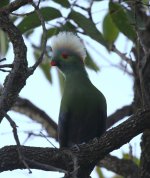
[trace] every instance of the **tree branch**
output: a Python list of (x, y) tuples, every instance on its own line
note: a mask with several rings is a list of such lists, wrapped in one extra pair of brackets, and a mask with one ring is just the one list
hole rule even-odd
[[(28, 116), (34, 120), (42, 124), (46, 129), (50, 136), (56, 139), (57, 139), (57, 125), (55, 122), (53, 125), (53, 120), (45, 113), (34, 105), (28, 100), (26, 99), (18, 98), (17, 103), (16, 101), (15, 105), (12, 109), (17, 112), (24, 114)], [(112, 156), (109, 155), (99, 162), (99, 166), (105, 167), (105, 168), (123, 176), (130, 178), (131, 175), (132, 177), (133, 178), (137, 178), (138, 172), (138, 166), (131, 160), (120, 159), (116, 157)], [(133, 111), (133, 105), (127, 105), (122, 108), (117, 110), (115, 113), (108, 117), (107, 124), (108, 128), (110, 127), (117, 122), (122, 119), (126, 116), (128, 116), (132, 115)]]
[(29, 171), (30, 174), (31, 172), (31, 171), (28, 166), (28, 165), (25, 160), (20, 148), (21, 144), (20, 146), (20, 142), (17, 131), (17, 127), (16, 123), (12, 120), (10, 116), (6, 114), (5, 117), (9, 122), (13, 130), (14, 139), (15, 139), (17, 145), (17, 149), (19, 157), (20, 160)]
[(109, 170), (121, 175), (126, 178), (138, 178), (138, 167), (132, 160), (126, 159), (120, 159), (114, 156), (109, 155), (107, 156), (97, 164), (98, 166), (103, 167), (104, 167)]
[[(48, 116), (45, 112), (36, 106), (30, 101), (26, 99), (24, 99), (20, 97), (19, 96), (16, 102), (12, 108), (12, 110), (13, 110), (22, 114), (24, 114), (33, 120), (42, 124), (46, 130), (49, 135), (53, 138), (57, 140), (57, 125), (53, 120), (53, 119)], [(118, 110), (107, 118), (107, 128), (111, 127), (114, 124), (124, 118), (124, 117), (129, 116), (133, 114), (133, 105), (127, 105)]]
[[(30, 76), (32, 74), (42, 61), (46, 51), (47, 37), (47, 30), (45, 24), (44, 19), (40, 11), (38, 6), (36, 6), (33, 2), (32, 5), (34, 7), (37, 14), (41, 23), (43, 31), (43, 36), (42, 47), (42, 51), (40, 55), (40, 56), (37, 61), (33, 66), (29, 68), (30, 70)], [(40, 4), (40, 1), (39, 2)]]
[(18, 0), (14, 1), (8, 5), (0, 9), (0, 15), (2, 13), (9, 14), (9, 13), (14, 11), (27, 4), (32, 2), (32, 0)]
[[(142, 132), (146, 129), (150, 128), (150, 111), (148, 110), (146, 111), (139, 111), (124, 122), (118, 126), (106, 132), (101, 138), (88, 142), (88, 144), (82, 144), (78, 145), (78, 150), (74, 147), (70, 149), (71, 153), (73, 153), (77, 158), (78, 164), (81, 165), (86, 165), (90, 164), (92, 160), (97, 160), (97, 161), (102, 159), (110, 152), (121, 147), (124, 144), (128, 142), (134, 137)], [(46, 164), (66, 170), (72, 171), (73, 169), (72, 155), (71, 157), (69, 153), (68, 155), (69, 150), (65, 149), (47, 148), (28, 147), (22, 146), (21, 148), (24, 155), (27, 159), (36, 161), (40, 163)], [(26, 168), (25, 167), (19, 160), (16, 146), (8, 146), (1, 149), (0, 150), (0, 171), (3, 171)], [(35, 166), (37, 165), (28, 164), (30, 168), (38, 169), (40, 168)]]
[(20, 32), (16, 27), (10, 20), (7, 14), (4, 14), (0, 12), (0, 26), (8, 35), (13, 45), (14, 54), (15, 56), (12, 69), (8, 76), (6, 78), (4, 83), (4, 87), (2, 90), (0, 98), (0, 122), (1, 122), (5, 114), (11, 107), (15, 101), (18, 96), (18, 94), (25, 84), (26, 82), (28, 70), (27, 66), (26, 51), (27, 51), (26, 48), (24, 41)]
[(18, 97), (16, 102), (12, 108), (12, 110), (13, 110), (22, 114), (24, 114), (33, 120), (40, 123), (46, 130), (49, 135), (53, 138), (57, 140), (57, 125), (44, 111), (37, 107), (32, 103), (29, 100), (21, 98), (22, 97)]
[(123, 53), (118, 50), (115, 45), (113, 45), (111, 50), (116, 53), (119, 57), (132, 67), (133, 63), (133, 61), (129, 58), (126, 56), (127, 55)]
[[(0, 26), (8, 35), (13, 45), (14, 54), (15, 56), (13, 64), (13, 67), (10, 73), (5, 80), (4, 84), (4, 88), (2, 90), (0, 98), (0, 122), (1, 122), (6, 112), (10, 109), (17, 98), (19, 93), (25, 84), (26, 83), (26, 79), (31, 75), (40, 63), (42, 61), (46, 48), (46, 44), (47, 40), (46, 35), (46, 30), (43, 17), (42, 16), (40, 12), (38, 7), (33, 3), (32, 2), (32, 0), (19, 0), (11, 3), (7, 6), (1, 9), (0, 10)], [(10, 20), (8, 16), (9, 16), (9, 13), (28, 3), (29, 2), (31, 2), (34, 7), (38, 15), (42, 25), (43, 29), (44, 36), (43, 45), (43, 49), (40, 57), (38, 61), (32, 68), (28, 68), (28, 66), (26, 56), (26, 52), (27, 50), (24, 41), (20, 32), (16, 27)]]
[(111, 127), (111, 126), (122, 119), (127, 116), (131, 116), (133, 113), (133, 105), (131, 104), (132, 105), (128, 105), (124, 106), (121, 108), (117, 110), (107, 118), (107, 128)]

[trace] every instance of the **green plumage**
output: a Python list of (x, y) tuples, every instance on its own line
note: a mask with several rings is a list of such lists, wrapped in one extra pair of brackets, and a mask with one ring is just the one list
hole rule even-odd
[[(59, 125), (61, 125), (60, 128), (63, 125), (62, 120), (65, 124), (65, 134), (62, 135), (63, 139), (60, 139), (60, 146), (63, 147), (69, 147), (74, 145), (75, 144), (86, 142), (95, 137), (99, 137), (105, 131), (106, 109), (106, 104), (104, 96), (94, 87), (88, 78), (86, 73), (84, 69), (82, 72), (80, 68), (80, 71), (74, 72), (76, 73), (71, 72), (68, 77), (67, 75), (66, 77), (66, 81), (65, 85), (64, 92), (62, 99), (60, 111), (60, 121)], [(59, 137), (61, 137), (61, 129), (59, 131)], [(64, 120), (67, 120), (68, 118), (68, 123)]]
[[(62, 47), (62, 48), (55, 52), (52, 62), (54, 64), (64, 73), (65, 79), (65, 86), (61, 104), (59, 117), (58, 132), (60, 147), (71, 147), (76, 144), (81, 144), (87, 142), (91, 139), (96, 137), (100, 137), (104, 132), (106, 128), (106, 101), (103, 95), (90, 81), (85, 70), (83, 62), (79, 55), (72, 51), (68, 49)], [(78, 178), (87, 178), (94, 167), (95, 163), (92, 163), (90, 167), (80, 167), (78, 174)]]

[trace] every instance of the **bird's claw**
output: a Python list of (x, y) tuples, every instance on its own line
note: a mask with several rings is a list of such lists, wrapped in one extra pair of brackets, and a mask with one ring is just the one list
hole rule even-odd
[(75, 152), (79, 152), (80, 150), (79, 146), (76, 144), (72, 147), (72, 150)]
[(96, 136), (93, 140), (94, 143), (98, 143), (98, 139), (99, 140)]

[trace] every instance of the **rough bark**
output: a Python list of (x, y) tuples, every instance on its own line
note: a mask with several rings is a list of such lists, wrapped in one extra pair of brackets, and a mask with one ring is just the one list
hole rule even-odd
[[(142, 152), (141, 156), (140, 173), (140, 178), (146, 178), (150, 177), (150, 133), (149, 129), (150, 127), (150, 114), (148, 110), (136, 113), (125, 122), (117, 127), (105, 133), (101, 139), (91, 141), (87, 144), (79, 145), (80, 151), (77, 151), (74, 147), (71, 151), (67, 150), (61, 150), (46, 148), (25, 147), (21, 147), (23, 156), (27, 159), (28, 164), (32, 168), (47, 170), (52, 170), (48, 167), (44, 166), (45, 164), (50, 165), (71, 171), (75, 169), (76, 157), (79, 165), (90, 164), (90, 160), (96, 160), (101, 159), (110, 152), (118, 148), (140, 133), (144, 132), (141, 144)], [(28, 3), (28, 0), (18, 0), (5, 7), (0, 10), (0, 27), (8, 34), (9, 38), (13, 45), (14, 53), (15, 57), (14, 58), (13, 67), (10, 73), (7, 77), (4, 83), (4, 87), (2, 90), (0, 98), (0, 122), (4, 116), (6, 112), (10, 109), (17, 99), (19, 92), (24, 86), (29, 73), (26, 56), (26, 48), (22, 36), (17, 28), (12, 23), (9, 19), (9, 13)], [(146, 23), (146, 29), (137, 32), (140, 40), (140, 50), (136, 58), (136, 64), (133, 69), (135, 78), (134, 89), (135, 94), (134, 101), (134, 109), (142, 106), (143, 109), (150, 108), (150, 69), (150, 44), (149, 40), (150, 34), (150, 27), (148, 18), (141, 9), (141, 3), (135, 4), (133, 0), (131, 1), (131, 6), (135, 5), (134, 10), (137, 16), (144, 19)], [(2, 171), (26, 168), (19, 158), (17, 150), (17, 146), (10, 146), (0, 149), (0, 170)], [(109, 126), (126, 115), (131, 115), (133, 111), (132, 109), (127, 107), (120, 110), (115, 115), (112, 115), (112, 119)], [(52, 130), (50, 131), (55, 138), (56, 136), (56, 126), (53, 122), (49, 123), (48, 118), (41, 110), (37, 120), (41, 123), (41, 117), (45, 117), (47, 122), (52, 125)], [(20, 103), (20, 106), (23, 105), (25, 109), (22, 113), (27, 112), (29, 116), (34, 118), (26, 106), (26, 103)], [(126, 176), (132, 176), (126, 174), (118, 167), (118, 172), (126, 177)], [(44, 165), (43, 166), (35, 163), (32, 159)], [(38, 109), (33, 107), (34, 114)], [(116, 170), (117, 167), (110, 168)], [(138, 169), (132, 165), (136, 170)], [(140, 0), (135, 2), (141, 2)], [(27, 103), (31, 106), (31, 103)], [(121, 163), (123, 166), (124, 162)], [(18, 109), (16, 105), (16, 110)], [(114, 116), (116, 120), (114, 121)]]
[[(142, 7), (138, 5), (137, 4), (136, 9), (137, 16), (141, 18), (145, 23), (145, 29), (143, 30), (138, 30), (138, 35), (141, 45), (143, 49), (144, 55), (138, 62), (139, 70), (139, 77), (141, 90), (142, 106), (144, 108), (150, 108), (150, 61), (150, 40), (149, 42), (150, 36), (150, 18), (143, 13), (142, 8)], [(140, 171), (140, 177), (143, 178), (150, 178), (150, 155), (150, 128), (144, 132), (141, 141), (141, 152)]]
[(5, 80), (4, 84), (4, 88), (2, 90), (0, 98), (0, 123), (8, 110), (9, 110), (16, 100), (20, 91), (24, 86), (26, 84), (27, 74), (28, 72), (26, 54), (27, 49), (22, 36), (20, 32), (16, 27), (10, 20), (8, 16), (9, 14), (5, 11), (0, 10), (0, 28), (5, 31), (8, 35), (9, 38), (13, 45), (14, 55), (15, 55), (14, 58), (13, 67), (11, 71)]
[(26, 99), (24, 99), (20, 97), (18, 97), (16, 102), (15, 103), (12, 108), (12, 110), (22, 114), (24, 114), (33, 120), (41, 124), (46, 130), (49, 136), (57, 140), (57, 124), (42, 110), (33, 104), (33, 103)]
[(109, 155), (107, 156), (102, 160), (98, 163), (98, 165), (107, 169), (116, 173), (116, 174), (120, 174), (122, 176), (126, 178), (138, 178), (138, 170), (139, 172), (138, 166), (134, 163), (132, 159), (120, 159), (114, 156)]
[(113, 125), (122, 119), (127, 116), (131, 116), (133, 114), (133, 110), (134, 106), (132, 105), (129, 105), (125, 106), (117, 110), (107, 118), (107, 128), (111, 127)]
[[(27, 159), (27, 163), (29, 162), (30, 168), (40, 169), (39, 165), (34, 164), (30, 161), (34, 160), (39, 163), (42, 163), (61, 168), (69, 171), (70, 172), (77, 168), (79, 164), (80, 165), (87, 165), (91, 163), (91, 161), (97, 161), (102, 159), (109, 153), (114, 150), (120, 148), (124, 144), (128, 142), (137, 135), (141, 133), (146, 129), (150, 127), (150, 111), (149, 110), (145, 111), (140, 111), (118, 126), (106, 132), (100, 139), (96, 139), (92, 140), (87, 144), (82, 144), (72, 148), (70, 150), (64, 149), (39, 148), (31, 147), (21, 147), (23, 156)], [(8, 146), (0, 149), (0, 171), (13, 170), (18, 168), (19, 169), (26, 168), (19, 158), (17, 150), (17, 146)], [(42, 167), (43, 171), (45, 169)]]

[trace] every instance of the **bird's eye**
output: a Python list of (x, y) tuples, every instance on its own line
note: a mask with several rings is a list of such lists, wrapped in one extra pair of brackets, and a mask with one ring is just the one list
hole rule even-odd
[(65, 59), (67, 59), (69, 55), (67, 54), (69, 53), (64, 52), (60, 55)]

